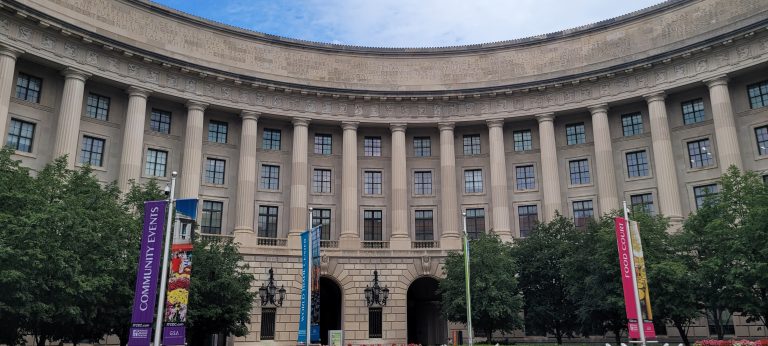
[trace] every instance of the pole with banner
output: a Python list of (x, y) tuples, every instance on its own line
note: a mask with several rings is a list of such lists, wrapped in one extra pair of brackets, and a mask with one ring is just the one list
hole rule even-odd
[(309, 306), (311, 297), (310, 296), (309, 282), (310, 270), (310, 243), (311, 241), (310, 230), (301, 233), (302, 265), (302, 287), (301, 294), (300, 313), (298, 331), (297, 342), (300, 344), (305, 344), (309, 345), (310, 341), (309, 334), (310, 325)]
[(164, 312), (165, 293), (168, 267), (168, 259), (170, 246), (172, 227), (172, 221), (175, 186), (176, 178), (178, 173), (173, 170), (170, 187), (168, 203), (167, 204), (167, 216), (166, 229), (163, 244), (163, 252), (162, 273), (160, 279), (160, 288), (158, 302), (158, 306), (153, 342), (153, 346), (160, 346), (160, 341)]
[[(316, 226), (318, 227), (310, 228), (311, 232), (310, 238), (311, 250), (311, 297), (310, 301), (311, 303), (310, 340), (313, 343), (320, 343), (320, 289), (319, 285), (320, 273), (320, 253), (321, 225)], [(310, 225), (311, 227), (312, 213), (312, 208), (309, 208), (309, 215)]]
[(467, 312), (467, 320), (468, 342), (469, 346), (473, 346), (473, 336), (471, 303), (470, 280), (470, 254), (469, 241), (468, 234), (466, 228), (466, 214), (464, 211), (462, 214), (464, 239), (465, 279), (466, 302)]

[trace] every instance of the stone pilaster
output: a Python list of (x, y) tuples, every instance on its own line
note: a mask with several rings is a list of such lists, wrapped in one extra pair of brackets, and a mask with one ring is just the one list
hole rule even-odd
[(735, 165), (738, 169), (743, 169), (742, 159), (739, 146), (735, 120), (728, 87), (728, 76), (722, 75), (706, 81), (705, 82), (709, 88), (713, 117), (719, 164), (722, 172), (725, 173), (730, 166)]
[(351, 249), (360, 248), (360, 234), (358, 226), (358, 219), (359, 213), (358, 209), (357, 152), (357, 122), (342, 122), (343, 134), (342, 185), (342, 218), (341, 222), (340, 247), (346, 249)]
[(189, 100), (186, 105), (188, 109), (183, 151), (183, 158), (181, 174), (181, 186), (179, 192), (179, 198), (198, 198), (199, 194), (199, 188), (201, 181), (201, 167), (204, 112), (208, 105), (200, 102)]
[(460, 221), (461, 217), (458, 206), (458, 198), (456, 180), (456, 167), (454, 143), (454, 123), (439, 123), (440, 137), (440, 157), (441, 171), (440, 169), (441, 185), (440, 210), (442, 227), (441, 244), (441, 248), (446, 249), (461, 249), (461, 233), (464, 229), (460, 225)]
[(292, 157), (292, 170), (290, 194), (290, 214), (288, 242), (290, 247), (300, 247), (300, 233), (307, 229), (307, 224), (308, 211), (307, 207), (308, 183), (308, 131), (309, 119), (303, 118), (294, 118), (293, 123), (294, 127), (293, 134)]
[(670, 218), (674, 224), (682, 220), (682, 216), (678, 183), (674, 158), (671, 141), (664, 94), (663, 92), (644, 96), (648, 105), (651, 129), (653, 153), (660, 209), (659, 209), (662, 214)]
[(73, 168), (75, 163), (78, 159), (77, 150), (79, 139), (79, 128), (83, 102), (85, 81), (91, 75), (83, 71), (69, 67), (62, 71), (65, 79), (58, 119), (53, 155), (54, 159), (68, 154), (68, 168)]
[(554, 128), (554, 113), (546, 113), (544, 114), (536, 115), (539, 125), (540, 150), (542, 171), (541, 180), (541, 185), (543, 193), (543, 217), (544, 221), (551, 221), (555, 215), (555, 212), (561, 210), (562, 204), (558, 163), (557, 152)]
[(405, 137), (406, 125), (402, 124), (391, 124), (390, 128), (392, 135), (392, 154), (391, 158), (392, 176), (391, 214), (392, 232), (390, 243), (390, 247), (394, 249), (407, 249), (411, 247), (408, 228), (409, 220), (408, 213), (407, 182), (406, 155), (406, 142)]
[(241, 244), (254, 245), (256, 236), (254, 232), (255, 190), (257, 173), (256, 168), (256, 154), (258, 145), (257, 136), (258, 112), (246, 111), (242, 111), (240, 116), (242, 120), (240, 143), (239, 144), (239, 154), (237, 186), (236, 212), (234, 233), (236, 242)]
[(122, 192), (128, 192), (130, 180), (137, 181), (141, 175), (143, 147), (143, 139), (147, 101), (147, 99), (151, 92), (145, 89), (132, 86), (127, 90), (129, 97), (125, 124), (123, 130), (123, 138), (118, 185)]
[(4, 45), (0, 47), (0, 125), (4, 128), (0, 133), (0, 145), (5, 145), (6, 141), (5, 137), (7, 133), (5, 127), (8, 122), (8, 112), (10, 103), (10, 99), (15, 86), (14, 75), (16, 61), (17, 57), (21, 55), (24, 52)]
[(492, 223), (494, 232), (500, 237), (502, 241), (512, 241), (512, 234), (510, 224), (506, 167), (505, 151), (503, 133), (504, 119), (486, 121), (489, 129), (490, 155), (491, 196), (492, 204)]
[(608, 108), (606, 104), (589, 107), (592, 117), (592, 122), (594, 139), (595, 163), (599, 201), (599, 210), (602, 215), (614, 209), (622, 210), (619, 202), (616, 181), (611, 138), (607, 112)]

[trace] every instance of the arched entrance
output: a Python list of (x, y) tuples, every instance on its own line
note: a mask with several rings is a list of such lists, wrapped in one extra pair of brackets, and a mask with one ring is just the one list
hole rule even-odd
[(341, 330), (342, 316), (342, 295), (341, 288), (337, 285), (335, 281), (327, 277), (320, 277), (319, 281), (320, 289), (320, 331), (321, 343), (328, 346), (328, 330)]
[(447, 321), (441, 316), (441, 299), (438, 293), (438, 281), (430, 277), (422, 277), (415, 280), (410, 286), (407, 293), (407, 305), (408, 343), (427, 345), (439, 345), (447, 343), (448, 335)]

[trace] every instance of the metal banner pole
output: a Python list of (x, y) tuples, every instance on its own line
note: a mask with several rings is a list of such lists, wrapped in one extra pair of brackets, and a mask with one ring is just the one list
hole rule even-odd
[(466, 294), (467, 316), (467, 320), (468, 340), (469, 346), (473, 346), (473, 330), (472, 325), (471, 304), (470, 281), (470, 267), (469, 240), (467, 231), (466, 226), (466, 213), (464, 212), (462, 213), (463, 225), (464, 241), (465, 257), (465, 286)]
[(162, 326), (164, 321), (164, 313), (166, 294), (166, 288), (168, 277), (168, 267), (170, 243), (172, 240), (172, 222), (174, 211), (173, 207), (174, 203), (175, 187), (177, 172), (173, 170), (168, 202), (167, 217), (163, 248), (163, 258), (161, 275), (160, 280), (160, 290), (159, 294), (157, 316), (155, 326), (153, 346), (160, 346), (162, 330)]
[(627, 238), (628, 244), (630, 251), (630, 259), (631, 273), (634, 293), (635, 303), (637, 314), (638, 327), (640, 335), (640, 341), (643, 346), (646, 346), (646, 341), (644, 327), (644, 322), (638, 291), (636, 271), (634, 260), (634, 249), (632, 243), (632, 233), (630, 227), (630, 223), (626, 201), (623, 202), (625, 224), (626, 222)]

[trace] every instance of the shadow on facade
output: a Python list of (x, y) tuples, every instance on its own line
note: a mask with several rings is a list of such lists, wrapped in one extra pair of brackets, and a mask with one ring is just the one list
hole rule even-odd
[(328, 346), (328, 330), (340, 330), (342, 322), (342, 294), (341, 289), (334, 280), (327, 277), (320, 277), (319, 283), (320, 285), (320, 329), (321, 343)]
[(431, 277), (422, 277), (415, 280), (410, 286), (407, 293), (407, 305), (408, 343), (427, 345), (439, 345), (447, 343), (448, 335), (447, 321), (441, 316), (441, 299), (438, 293), (438, 281)]

